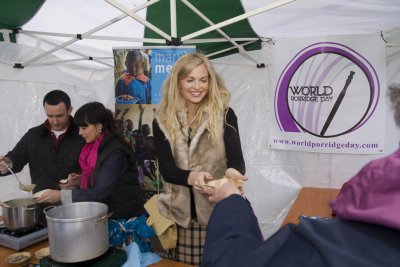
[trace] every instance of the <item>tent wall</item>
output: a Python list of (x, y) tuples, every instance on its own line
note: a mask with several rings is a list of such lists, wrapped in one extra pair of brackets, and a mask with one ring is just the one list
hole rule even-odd
[[(399, 131), (395, 125), (389, 103), (387, 104), (386, 141), (385, 154), (363, 155), (321, 154), (267, 149), (268, 130), (273, 120), (273, 90), (270, 85), (271, 65), (264, 68), (257, 68), (252, 65), (243, 64), (243, 57), (237, 54), (214, 60), (214, 65), (225, 81), (232, 94), (231, 105), (237, 114), (241, 138), (249, 180), (246, 184), (245, 191), (253, 206), (261, 224), (265, 238), (277, 229), (287, 213), (301, 186), (326, 187), (338, 188), (351, 177), (367, 162), (374, 158), (381, 157), (398, 149)], [(83, 104), (90, 101), (100, 101), (113, 110), (114, 104), (113, 69), (99, 70), (75, 67), (68, 65), (32, 66), (21, 69), (12, 68), (13, 63), (28, 54), (39, 53), (34, 48), (12, 44), (0, 43), (0, 88), (1, 92), (0, 105), (0, 154), (4, 154), (12, 148), (25, 132), (29, 128), (43, 122), (45, 117), (42, 105), (43, 95), (53, 88), (60, 88), (69, 93), (72, 99), (74, 111)], [(400, 83), (400, 48), (391, 47), (387, 49), (387, 75), (388, 85), (395, 82)], [(27, 194), (18, 190), (16, 181), (11, 175), (0, 178), (0, 200), (4, 201)], [(260, 50), (251, 52), (251, 55), (266, 62), (271, 62), (271, 44), (267, 44)], [(26, 167), (20, 175), (25, 182), (29, 181), (29, 173)]]
[[(44, 95), (49, 91), (53, 89), (61, 89), (66, 91), (71, 97), (73, 109), (73, 113), (83, 104), (90, 101), (100, 101), (110, 108), (114, 108), (113, 72), (112, 69), (102, 70), (91, 69), (62, 64), (41, 66), (18, 69), (13, 68), (13, 62), (29, 55), (34, 55), (40, 52), (34, 48), (10, 43), (0, 43), (0, 89), (1, 93), (0, 102), (0, 154), (3, 155), (14, 146), (28, 129), (41, 123), (46, 119), (42, 103)], [(27, 192), (22, 192), (18, 189), (17, 182), (12, 176), (7, 176), (0, 179), (0, 199), (4, 201), (18, 197), (28, 197)], [(20, 175), (23, 181), (28, 182), (30, 179), (28, 168), (25, 168)]]

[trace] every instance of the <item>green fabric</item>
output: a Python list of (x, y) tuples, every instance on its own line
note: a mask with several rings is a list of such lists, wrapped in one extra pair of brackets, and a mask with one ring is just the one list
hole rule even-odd
[[(20, 27), (29, 21), (37, 12), (46, 0), (0, 0), (0, 29), (9, 29), (11, 30)], [(15, 42), (15, 34), (11, 34), (10, 37), (13, 42)], [(4, 36), (0, 35), (0, 41), (3, 41), (3, 37)]]
[[(240, 0), (189, 0), (190, 3), (215, 24), (243, 14), (244, 10), (241, 4)], [(176, 0), (177, 26), (177, 34), (179, 38), (210, 26), (206, 22), (180, 1)], [(161, 1), (147, 8), (147, 20), (160, 29), (170, 35), (170, 1), (166, 0)], [(221, 28), (225, 33), (232, 38), (251, 38), (258, 37), (249, 24), (247, 20), (243, 20)], [(233, 46), (230, 42), (220, 42), (218, 43), (208, 43), (196, 44), (197, 51), (209, 54)], [(223, 38), (223, 36), (215, 30), (197, 37), (194, 39), (219, 38)], [(148, 28), (145, 28), (144, 38), (154, 38), (161, 39), (162, 37)], [(261, 42), (254, 43), (245, 47), (246, 51), (260, 49)], [(224, 56), (238, 52), (237, 48), (210, 58), (212, 58)], [(149, 45), (152, 46), (160, 44), (144, 43), (145, 46)]]
[[(0, 29), (14, 29), (21, 27), (33, 17), (45, 2), (45, 0), (0, 0)], [(188, 1), (198, 9), (215, 24), (245, 13), (240, 1), (241, 0), (190, 0)], [(177, 0), (177, 26), (178, 38), (202, 29), (210, 26), (205, 22), (185, 5), (181, 1)], [(170, 0), (162, 0), (147, 9), (147, 20), (170, 35)], [(231, 38), (258, 37), (252, 29), (247, 20), (242, 20), (221, 29)], [(218, 42), (216, 43), (210, 43), (196, 44), (197, 51), (207, 54), (222, 50), (233, 46), (228, 42)], [(213, 31), (195, 38), (197, 39), (214, 38), (224, 38), (217, 31)], [(163, 38), (146, 27), (144, 38)], [(260, 49), (262, 43), (258, 42), (245, 47), (246, 51)], [(212, 58), (224, 56), (239, 52), (236, 48), (227, 52), (211, 57)], [(11, 41), (15, 43), (15, 34), (10, 34)], [(161, 44), (144, 43), (145, 46), (154, 46)], [(0, 35), (0, 41), (4, 41), (2, 35)]]

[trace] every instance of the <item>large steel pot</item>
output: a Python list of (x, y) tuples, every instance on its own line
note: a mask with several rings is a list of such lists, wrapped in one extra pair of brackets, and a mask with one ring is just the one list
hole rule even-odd
[(2, 211), (4, 223), (5, 227), (10, 230), (28, 230), (34, 227), (38, 222), (39, 208), (34, 199), (30, 198), (17, 198), (19, 199), (14, 199), (4, 202), (8, 207), (2, 206)]
[(70, 263), (86, 261), (97, 257), (105, 253), (109, 249), (108, 228), (108, 208), (105, 204), (97, 202), (78, 202), (54, 207), (49, 207), (44, 210), (46, 216), (50, 251), (50, 257), (54, 260), (59, 262)]

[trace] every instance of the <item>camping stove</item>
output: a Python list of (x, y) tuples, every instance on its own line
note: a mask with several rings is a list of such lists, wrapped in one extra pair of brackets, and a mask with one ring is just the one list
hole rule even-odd
[(38, 225), (31, 229), (27, 231), (9, 230), (4, 227), (4, 225), (0, 225), (0, 245), (13, 249), (17, 251), (32, 245), (48, 238), (48, 230), (45, 226)]

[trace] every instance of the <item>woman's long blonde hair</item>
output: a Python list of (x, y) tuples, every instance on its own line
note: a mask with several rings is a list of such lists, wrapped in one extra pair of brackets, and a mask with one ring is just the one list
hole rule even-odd
[(204, 65), (208, 72), (209, 86), (209, 90), (207, 95), (200, 104), (196, 112), (192, 124), (191, 122), (192, 133), (195, 133), (203, 119), (203, 111), (207, 111), (209, 118), (207, 128), (211, 141), (215, 142), (219, 136), (223, 135), (223, 129), (224, 113), (228, 106), (229, 99), (230, 95), (223, 81), (215, 71), (210, 61), (203, 55), (199, 53), (190, 53), (181, 57), (175, 64), (163, 85), (163, 97), (159, 105), (157, 112), (158, 119), (164, 124), (173, 142), (175, 137), (175, 133), (180, 130), (181, 126), (178, 117), (178, 111), (186, 111), (184, 98), (180, 95), (179, 88), (179, 81), (188, 77), (195, 67), (200, 65)]

